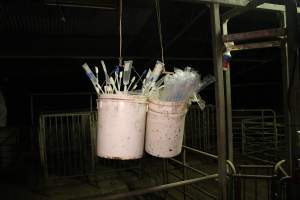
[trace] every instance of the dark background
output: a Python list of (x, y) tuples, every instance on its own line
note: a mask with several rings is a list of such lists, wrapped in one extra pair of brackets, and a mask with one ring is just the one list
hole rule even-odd
[[(84, 2), (99, 8), (65, 7), (49, 5), (60, 1), (22, 0), (24, 1), (2, 1), (0, 5), (0, 84), (8, 104), (8, 124), (13, 125), (29, 124), (30, 120), (30, 96), (34, 93), (93, 92), (93, 88), (81, 67), (82, 63), (86, 62), (91, 66), (100, 66), (100, 60), (104, 59), (110, 71), (118, 64), (119, 45), (118, 26), (118, 1), (113, 0), (97, 1), (88, 0)], [(166, 69), (171, 70), (175, 67), (191, 66), (204, 76), (213, 73), (209, 8), (203, 4), (193, 4), (174, 1), (161, 1), (162, 32), (165, 49)], [(231, 65), (232, 97), (233, 108), (270, 108), (282, 113), (282, 86), (280, 48), (267, 49), (234, 52)], [(140, 73), (146, 68), (153, 67), (156, 60), (160, 58), (160, 49), (154, 1), (123, 0), (123, 57), (134, 60), (134, 67)], [(229, 24), (229, 33), (251, 31), (279, 27), (279, 16), (274, 12), (255, 10), (246, 13), (231, 20)], [(60, 110), (66, 110), (84, 105), (89, 108), (89, 100), (79, 96), (69, 97), (60, 96), (53, 97), (49, 96), (33, 102), (46, 105), (50, 104)], [(201, 94), (208, 104), (214, 104), (214, 87), (212, 86)], [(222, 13), (230, 8), (222, 7)]]

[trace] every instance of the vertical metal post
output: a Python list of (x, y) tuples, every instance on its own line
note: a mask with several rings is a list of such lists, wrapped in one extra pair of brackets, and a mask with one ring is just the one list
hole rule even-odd
[[(225, 88), (226, 106), (226, 114), (227, 140), (228, 155), (228, 159), (233, 162), (233, 141), (232, 122), (232, 113), (231, 94), (231, 85), (230, 68), (228, 68), (225, 72), (224, 70), (224, 75), (226, 90)], [(223, 21), (223, 35), (227, 35), (228, 33), (228, 21), (227, 19), (224, 23)]]
[(219, 4), (211, 4), (210, 9), (211, 17), (212, 39), (213, 59), (214, 69), (214, 73), (216, 77), (215, 91), (216, 107), (217, 133), (218, 155), (218, 160), (219, 182), (219, 200), (227, 200), (227, 182), (226, 178), (227, 174), (226, 165), (226, 134), (225, 111), (225, 102), (223, 72), (223, 68), (222, 41), (220, 18)]
[(295, 174), (296, 158), (296, 144), (297, 140), (296, 136), (297, 132), (296, 132), (299, 127), (300, 116), (299, 111), (300, 113), (299, 101), (298, 103), (296, 99), (300, 97), (299, 90), (299, 84), (300, 80), (299, 73), (299, 67), (296, 62), (297, 56), (297, 38), (299, 37), (297, 33), (297, 4), (296, 0), (285, 0), (286, 8), (286, 14), (287, 36), (287, 49), (288, 47), (287, 61), (289, 69), (290, 80), (289, 89), (287, 96), (287, 99), (289, 104), (289, 108), (291, 119), (291, 124), (286, 124), (291, 126), (291, 129), (288, 136), (289, 158), (289, 168), (292, 176), (296, 175)]

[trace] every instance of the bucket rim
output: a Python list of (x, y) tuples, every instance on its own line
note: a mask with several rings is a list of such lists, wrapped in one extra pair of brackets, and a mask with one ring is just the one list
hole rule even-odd
[(187, 102), (185, 101), (180, 101), (176, 102), (170, 101), (163, 101), (156, 98), (150, 98), (149, 100), (149, 104), (151, 103), (153, 104), (165, 106), (174, 106), (187, 105)]
[(154, 110), (150, 108), (148, 109), (148, 113), (153, 113), (159, 115), (157, 114), (162, 115), (177, 116), (186, 115), (188, 111), (188, 109), (185, 109), (180, 112), (176, 112), (164, 111), (160, 111)]
[(102, 94), (97, 98), (97, 102), (98, 101), (102, 99), (106, 99), (119, 100), (136, 100), (141, 101), (147, 103), (147, 98), (144, 96), (140, 95), (136, 95), (120, 94)]

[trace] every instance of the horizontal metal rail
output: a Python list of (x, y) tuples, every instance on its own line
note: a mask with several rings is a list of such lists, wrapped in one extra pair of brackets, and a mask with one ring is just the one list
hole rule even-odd
[(184, 145), (183, 144), (183, 148), (187, 149), (188, 150), (192, 151), (196, 153), (198, 153), (211, 158), (214, 159), (218, 159), (218, 156), (212, 154), (202, 151), (189, 147), (188, 147)]
[(253, 165), (240, 165), (237, 167), (242, 168), (272, 168), (275, 166), (271, 165), (255, 165), (251, 164)]
[(247, 178), (260, 179), (265, 179), (268, 178), (266, 179), (271, 178), (274, 176), (266, 175), (257, 175), (243, 174), (235, 174), (232, 176), (237, 177)]
[(142, 189), (126, 192), (117, 194), (107, 195), (97, 195), (84, 197), (68, 199), (71, 200), (109, 200), (126, 198), (135, 196), (142, 195), (150, 193), (162, 191), (178, 187), (186, 185), (193, 184), (199, 182), (216, 178), (220, 175), (217, 174), (214, 174), (206, 176), (182, 181), (156, 186)]
[(284, 36), (286, 34), (286, 30), (282, 28), (277, 28), (273, 29), (268, 29), (256, 31), (247, 32), (241, 33), (237, 33), (226, 35), (223, 36), (223, 42), (232, 42), (248, 40), (255, 39), (265, 38), (280, 37)]
[(231, 51), (249, 50), (254, 49), (267, 48), (280, 47), (281, 43), (281, 41), (270, 41), (268, 42), (262, 42), (252, 43), (242, 44), (234, 45), (231, 49)]
[[(183, 144), (183, 148), (187, 149), (188, 150), (192, 151), (196, 153), (198, 153), (211, 158), (217, 160), (218, 158), (218, 156), (205, 152), (189, 147), (188, 147), (184, 145)], [(233, 175), (234, 173), (235, 175), (236, 171), (234, 164), (231, 161), (227, 160), (226, 161), (226, 162), (230, 167), (232, 171)]]

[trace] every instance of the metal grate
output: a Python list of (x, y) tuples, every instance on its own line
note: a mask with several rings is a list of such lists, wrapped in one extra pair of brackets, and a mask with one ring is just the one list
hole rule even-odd
[(39, 119), (40, 120), (39, 143), (42, 168), (45, 178), (65, 177), (76, 176), (81, 176), (93, 173), (95, 169), (95, 142), (95, 128), (93, 124), (91, 114), (89, 113), (64, 113), (62, 114), (42, 114)]
[(217, 139), (216, 135), (215, 112), (214, 106), (208, 105), (202, 112), (199, 107), (195, 105), (190, 107), (186, 117), (185, 129), (186, 145), (193, 148), (204, 151), (214, 153), (216, 153), (216, 143)]

